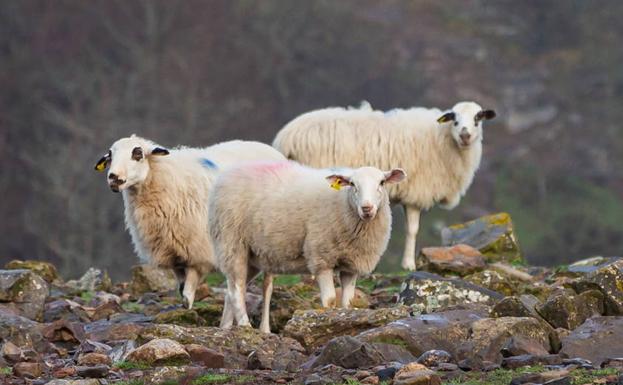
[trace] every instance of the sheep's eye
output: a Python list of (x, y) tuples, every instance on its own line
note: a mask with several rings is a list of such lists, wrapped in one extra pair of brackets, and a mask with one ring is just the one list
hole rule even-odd
[(454, 122), (454, 126), (458, 126), (459, 123), (456, 121)]
[(143, 157), (143, 152), (141, 148), (139, 147), (135, 147), (132, 151), (132, 159), (136, 161), (140, 161)]
[(385, 182), (385, 180), (383, 180), (380, 182), (380, 186), (384, 186)]

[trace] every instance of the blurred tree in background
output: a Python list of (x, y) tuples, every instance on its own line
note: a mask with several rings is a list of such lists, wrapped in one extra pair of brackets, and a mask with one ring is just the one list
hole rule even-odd
[[(0, 1), (0, 216), (0, 262), (15, 258), (37, 258), (53, 260), (68, 276), (77, 276), (90, 266), (106, 268), (117, 278), (125, 277), (136, 260), (124, 228), (121, 196), (110, 193), (103, 176), (92, 171), (93, 164), (116, 138), (136, 133), (168, 146), (179, 144), (201, 146), (236, 138), (271, 141), (278, 129), (303, 111), (334, 105), (355, 105), (366, 99), (379, 109), (415, 106), (449, 107), (458, 100), (471, 99), (498, 111), (499, 118), (486, 127), (484, 162), (464, 202), (452, 212), (435, 209), (424, 215), (418, 246), (438, 244), (440, 226), (497, 210), (509, 211), (514, 218), (525, 253), (533, 264), (556, 264), (595, 254), (618, 254), (623, 244), (623, 157), (623, 108), (623, 44), (622, 1), (477, 1), (270, 0), (150, 1)], [(402, 246), (402, 213), (396, 208), (395, 232), (383, 269), (395, 269)]]

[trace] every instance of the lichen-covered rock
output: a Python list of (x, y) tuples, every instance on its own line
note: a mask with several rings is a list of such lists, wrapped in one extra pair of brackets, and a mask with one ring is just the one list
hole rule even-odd
[(566, 270), (572, 273), (581, 274), (586, 274), (594, 272), (608, 265), (622, 259), (618, 257), (607, 257), (597, 256), (577, 261), (569, 265)]
[(514, 296), (506, 297), (494, 305), (491, 311), (492, 317), (503, 317), (507, 316), (514, 317), (533, 317), (541, 319), (541, 317), (536, 310), (536, 307), (542, 305), (540, 301), (535, 296), (529, 295), (523, 295), (519, 296)]
[(89, 268), (81, 278), (77, 280), (71, 280), (66, 282), (66, 286), (73, 290), (75, 292), (80, 292), (89, 291), (93, 292), (98, 291), (110, 291), (112, 287), (112, 282), (107, 272), (94, 268)]
[(537, 312), (554, 328), (563, 328), (571, 330), (582, 324), (587, 319), (593, 316), (603, 314), (603, 297), (599, 300), (601, 292), (593, 290), (577, 295), (570, 293), (562, 293), (551, 297), (544, 303), (536, 307)]
[(443, 310), (457, 305), (478, 303), (492, 305), (504, 297), (501, 294), (459, 279), (454, 279), (446, 278), (426, 272), (417, 271), (413, 273), (403, 282), (399, 298), (399, 303), (409, 306), (417, 312), (424, 313), (429, 313), (435, 311)]
[(441, 378), (433, 371), (420, 364), (414, 362), (404, 366), (398, 370), (393, 380), (393, 385), (441, 385)]
[(500, 351), (503, 357), (524, 356), (522, 355), (541, 356), (548, 355), (549, 351), (545, 349), (545, 348), (540, 342), (533, 339), (527, 338), (521, 335), (514, 335)]
[(472, 221), (461, 224), (452, 225), (442, 230), (442, 245), (449, 246), (460, 244), (467, 244), (479, 250), (489, 262), (503, 261), (510, 262), (522, 262), (523, 258), (518, 243), (511, 219), (509, 214), (505, 213), (500, 213), (482, 217)]
[(594, 289), (599, 290), (605, 295), (605, 315), (623, 315), (623, 259), (619, 259), (602, 267), (595, 271), (588, 274), (578, 282), (574, 284), (575, 291), (581, 292)]
[(112, 361), (108, 355), (101, 353), (92, 352), (79, 355), (77, 362), (79, 366), (88, 366), (107, 365), (111, 365)]
[(476, 249), (466, 244), (458, 244), (458, 245), (447, 247), (428, 247), (421, 250), (419, 261), (421, 269), (438, 273), (456, 273), (462, 276), (479, 271), (483, 270), (486, 265), (483, 255)]
[(185, 327), (176, 325), (156, 324), (146, 327), (141, 331), (139, 339), (148, 341), (153, 339), (166, 338), (174, 340), (184, 344), (198, 344), (214, 350), (224, 355), (226, 368), (243, 369), (247, 367), (249, 355), (255, 351), (264, 356), (264, 364), (274, 370), (296, 370), (306, 358), (303, 347), (296, 340), (278, 335), (261, 333), (259, 330), (246, 327), (235, 327), (231, 329), (224, 329), (213, 327)]
[(190, 355), (179, 342), (169, 339), (163, 338), (161, 339), (154, 339), (130, 352), (126, 358), (126, 360), (133, 363), (150, 365), (151, 366), (175, 366), (190, 363)]
[(168, 324), (182, 325), (191, 326), (201, 326), (205, 325), (206, 321), (194, 310), (184, 309), (176, 309), (170, 311), (162, 312), (156, 315), (153, 320), (155, 323)]
[(452, 363), (453, 359), (451, 354), (443, 350), (430, 350), (423, 353), (417, 360), (417, 362), (428, 367), (436, 367), (440, 364), (445, 363)]
[(223, 368), (225, 364), (224, 363), (224, 355), (212, 349), (196, 344), (190, 344), (185, 346), (186, 351), (190, 354), (191, 360), (196, 363), (198, 363), (204, 367), (209, 368)]
[(177, 289), (177, 281), (173, 272), (170, 270), (161, 269), (151, 265), (136, 265), (131, 268), (132, 276), (130, 284), (130, 290), (134, 295), (138, 295), (149, 292), (165, 292)]
[(43, 349), (47, 344), (44, 339), (41, 331), (42, 325), (29, 319), (9, 312), (4, 310), (0, 310), (0, 340), (5, 341), (9, 341), (22, 348), (27, 347), (33, 347), (39, 351)]
[(43, 370), (43, 366), (41, 363), (31, 362), (18, 362), (13, 367), (13, 374), (18, 377), (25, 378), (37, 378), (42, 374)]
[(464, 345), (463, 354), (466, 357), (473, 356), (484, 361), (490, 361), (496, 363), (500, 363), (503, 357), (501, 353), (502, 349), (507, 345), (512, 338), (519, 336), (527, 340), (531, 340), (541, 345), (547, 351), (551, 350), (549, 336), (551, 331), (537, 319), (529, 317), (503, 317), (499, 318), (485, 318), (474, 321), (471, 325), (471, 334), (469, 338), (469, 343)]
[(507, 369), (514, 369), (527, 366), (546, 365), (559, 365), (562, 363), (562, 359), (559, 355), (555, 354), (547, 354), (547, 352), (541, 355), (526, 354), (509, 357), (504, 358), (501, 363), (501, 367)]
[[(281, 286), (275, 288), (271, 301), (270, 320), (271, 330), (276, 333), (281, 332), (287, 323), (293, 316), (297, 310), (320, 309), (322, 304), (316, 297), (318, 293), (318, 288), (314, 285), (305, 282), (301, 282), (289, 287)], [(256, 324), (259, 324), (261, 317), (261, 307), (254, 312), (248, 314)]]
[(497, 271), (491, 270), (483, 270), (463, 277), (464, 280), (474, 284), (502, 294), (506, 296), (519, 295), (524, 284), (521, 282)]
[(5, 265), (5, 269), (10, 270), (16, 270), (23, 269), (30, 270), (34, 272), (49, 283), (51, 283), (59, 278), (59, 276), (56, 267), (52, 264), (48, 262), (33, 260), (28, 260), (24, 261), (20, 260), (13, 260)]
[(90, 320), (88, 312), (79, 304), (73, 301), (65, 299), (59, 299), (45, 304), (43, 317), (43, 321), (47, 323), (62, 319), (74, 322), (86, 322)]
[(345, 335), (355, 335), (365, 330), (386, 324), (409, 315), (409, 310), (405, 307), (394, 307), (396, 308), (370, 309), (326, 309), (297, 311), (284, 328), (284, 335), (296, 339), (306, 348), (310, 350), (327, 342), (334, 337)]
[(0, 270), (0, 302), (4, 302), (7, 307), (17, 310), (19, 314), (32, 320), (42, 321), (45, 301), (49, 293), (49, 287), (47, 282), (35, 273), (29, 270), (22, 269), (20, 270)]
[(400, 319), (383, 326), (364, 331), (356, 337), (361, 340), (372, 343), (378, 342), (398, 345), (403, 347), (417, 357), (421, 356), (426, 351), (438, 349), (446, 351), (456, 358), (460, 345), (470, 338), (470, 324), (487, 316), (488, 311), (482, 310), (453, 310), (436, 313), (419, 315), (412, 317)]
[(353, 337), (349, 336), (341, 336), (330, 340), (325, 346), (318, 357), (316, 357), (311, 367), (313, 368), (331, 364), (350, 369), (359, 368), (366, 368), (378, 365), (384, 362), (382, 355), (368, 343), (364, 343)]
[(577, 357), (586, 359), (590, 361), (596, 366), (598, 366), (609, 358), (623, 357), (623, 339), (623, 317), (619, 316), (613, 317), (608, 317), (600, 316), (588, 319), (586, 322), (562, 338), (562, 348), (559, 354), (564, 357), (573, 358)]

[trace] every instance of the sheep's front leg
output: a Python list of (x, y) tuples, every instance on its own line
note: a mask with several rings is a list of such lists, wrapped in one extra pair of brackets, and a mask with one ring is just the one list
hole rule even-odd
[(184, 283), (184, 282), (186, 278), (186, 270), (185, 266), (177, 265), (175, 266), (174, 266), (173, 270), (178, 282), (178, 287), (179, 295), (183, 297)]
[(420, 214), (420, 210), (414, 206), (405, 205), (406, 226), (405, 249), (401, 265), (403, 269), (414, 271), (416, 268), (415, 260), (416, 238), (419, 228)]
[(270, 304), (273, 288), (273, 275), (269, 273), (264, 272), (263, 293), (263, 301), (262, 316), (260, 326), (260, 331), (266, 333), (270, 334)]
[(322, 306), (326, 308), (331, 307), (335, 307), (336, 303), (336, 293), (333, 278), (333, 270), (322, 270), (316, 274), (316, 279), (318, 283), (319, 287)]
[(357, 275), (358, 274), (344, 271), (340, 271), (340, 283), (342, 290), (341, 300), (341, 304), (343, 308), (349, 308), (351, 302), (355, 295), (356, 283)]
[(194, 301), (195, 294), (200, 278), (201, 278), (199, 273), (196, 269), (192, 267), (188, 267), (186, 270), (186, 278), (184, 283), (181, 287), (183, 298), (185, 308), (191, 309)]

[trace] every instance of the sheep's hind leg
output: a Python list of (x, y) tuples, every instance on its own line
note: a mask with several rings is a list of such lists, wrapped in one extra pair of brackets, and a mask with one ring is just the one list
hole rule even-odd
[(336, 293), (333, 278), (333, 270), (324, 270), (316, 273), (316, 279), (318, 283), (319, 287), (322, 306), (326, 308), (331, 307), (335, 307), (336, 303)]
[(356, 283), (357, 275), (358, 274), (344, 271), (340, 271), (340, 283), (342, 291), (341, 300), (341, 306), (344, 308), (349, 308), (351, 302), (355, 295)]
[(188, 267), (186, 270), (186, 278), (185, 282), (183, 286), (183, 296), (184, 306), (191, 310), (194, 300), (195, 294), (200, 278), (201, 278), (199, 273), (196, 269), (192, 267)]
[[(224, 306), (221, 320), (220, 325), (221, 328), (228, 329), (233, 326), (234, 318), (234, 313), (229, 294), (229, 288), (225, 294), (224, 301)], [(251, 266), (249, 266), (249, 270), (247, 282), (248, 283), (254, 279), (260, 271)]]
[(413, 206), (406, 205), (404, 206), (405, 212), (407, 229), (405, 239), (405, 249), (401, 265), (403, 269), (412, 271), (416, 270), (415, 256), (416, 244), (416, 238), (419, 228), (420, 210)]
[(263, 293), (263, 300), (262, 317), (260, 325), (260, 331), (269, 334), (270, 332), (270, 304), (273, 288), (273, 275), (269, 273), (264, 272)]

